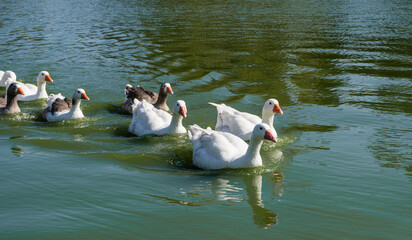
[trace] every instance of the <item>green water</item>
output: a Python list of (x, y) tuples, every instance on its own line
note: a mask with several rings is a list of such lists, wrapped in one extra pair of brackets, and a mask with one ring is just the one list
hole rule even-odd
[[(19, 81), (34, 82), (39, 71), (48, 70), (55, 83), (47, 85), (48, 93), (60, 93), (70, 97), (76, 88), (84, 88), (92, 101), (81, 103), (86, 119), (49, 124), (41, 121), (39, 116), (46, 101), (20, 103), (21, 114), (0, 118), (0, 239), (328, 239), (410, 239), (412, 222), (412, 44), (411, 39), (412, 2), (407, 0), (367, 1), (138, 1), (117, 0), (65, 1), (60, 0), (28, 1), (1, 0), (0, 6), (0, 70), (14, 70)], [(186, 100), (189, 117), (182, 122), (186, 127), (191, 124), (214, 127), (217, 111), (206, 102), (224, 103), (243, 111), (259, 114), (266, 99), (277, 98), (285, 115), (275, 115), (275, 125), (281, 141), (275, 146), (265, 142), (261, 152), (265, 166), (256, 169), (205, 171), (195, 168), (191, 162), (191, 143), (187, 136), (135, 137), (127, 132), (132, 117), (120, 111), (124, 86), (131, 82), (156, 91), (162, 82), (171, 82), (175, 94), (168, 99), (169, 107), (178, 99)]]

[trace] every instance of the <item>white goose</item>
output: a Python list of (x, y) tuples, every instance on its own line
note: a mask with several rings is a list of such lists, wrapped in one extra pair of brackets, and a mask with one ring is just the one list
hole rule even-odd
[(215, 130), (219, 131), (228, 132), (233, 134), (241, 138), (246, 141), (251, 139), (252, 132), (256, 124), (262, 122), (268, 124), (275, 138), (277, 138), (277, 133), (273, 126), (274, 118), (275, 113), (283, 114), (278, 102), (276, 99), (268, 99), (265, 103), (262, 109), (262, 119), (255, 115), (248, 113), (239, 111), (235, 109), (224, 104), (209, 103), (217, 108), (218, 115)]
[[(16, 74), (13, 71), (9, 70), (5, 71), (7, 72), (3, 72), (3, 74), (0, 79), (0, 87), (2, 87), (6, 86), (6, 82), (16, 82), (17, 80)], [(8, 89), (8, 86), (7, 87)]]
[(193, 164), (200, 168), (207, 170), (230, 168), (248, 168), (262, 166), (262, 159), (260, 155), (260, 150), (263, 140), (265, 139), (276, 142), (276, 139), (271, 132), (270, 127), (264, 123), (258, 123), (254, 128), (249, 145), (240, 138), (230, 133), (225, 132), (215, 131), (209, 128), (205, 129), (202, 128), (197, 125), (191, 125), (188, 133), (193, 145)]
[(1, 82), (1, 81), (4, 75), (4, 71), (1, 71), (0, 69), (0, 84)]
[(173, 111), (172, 115), (162, 110), (156, 108), (151, 104), (144, 100), (140, 103), (136, 98), (132, 106), (133, 110), (133, 116), (132, 121), (129, 127), (129, 132), (136, 134), (138, 136), (149, 134), (161, 135), (166, 134), (183, 133), (187, 133), (186, 129), (182, 126), (182, 119), (187, 117), (187, 111), (185, 102), (183, 100), (179, 100), (175, 103), (173, 107)]
[[(51, 78), (49, 73), (46, 71), (42, 71), (38, 74), (37, 79), (37, 86), (36, 86), (32, 84), (24, 83), (20, 83), (22, 89), (25, 93), (25, 95), (19, 95), (18, 98), (19, 101), (31, 101), (39, 99), (48, 98), (48, 96), (46, 90), (46, 82), (53, 82), (52, 78)], [(6, 86), (7, 86), (13, 81), (6, 81)]]
[(47, 102), (47, 107), (43, 111), (42, 115), (44, 120), (50, 122), (54, 122), (72, 119), (83, 118), (84, 116), (82, 111), (80, 108), (81, 101), (82, 99), (86, 100), (90, 100), (86, 93), (84, 89), (78, 89), (74, 92), (72, 100), (66, 98), (60, 94), (55, 95), (53, 94), (50, 95)]

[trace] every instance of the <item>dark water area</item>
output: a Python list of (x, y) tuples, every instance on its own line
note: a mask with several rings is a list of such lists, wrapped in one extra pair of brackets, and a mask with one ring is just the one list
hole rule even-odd
[[(22, 113), (0, 118), (0, 239), (133, 239), (140, 238), (205, 239), (216, 238), (245, 239), (260, 238), (313, 239), (409, 239), (411, 235), (412, 137), (412, 2), (407, 0), (379, 1), (129, 1), (94, 0), (90, 1), (4, 1), (0, 1), (0, 71), (13, 70), (20, 81), (34, 83), (40, 70), (47, 70), (55, 82), (47, 84), (48, 93), (61, 93), (69, 98), (77, 88), (84, 88), (92, 101), (81, 103), (85, 119), (50, 124), (41, 121), (40, 115), (46, 100), (19, 103)], [(129, 83), (157, 91), (162, 82), (170, 82), (175, 93), (168, 98), (169, 107), (178, 99), (186, 100), (189, 117), (182, 122), (187, 127), (192, 124), (215, 127), (217, 110), (207, 102), (224, 103), (239, 110), (260, 115), (263, 104), (268, 98), (277, 98), (285, 115), (275, 115), (275, 125), (280, 141), (275, 146), (265, 142), (261, 151), (264, 167), (252, 169), (204, 171), (192, 166), (191, 140), (185, 135), (135, 137), (127, 131), (132, 117), (123, 113), (119, 107), (124, 99), (124, 86)]]

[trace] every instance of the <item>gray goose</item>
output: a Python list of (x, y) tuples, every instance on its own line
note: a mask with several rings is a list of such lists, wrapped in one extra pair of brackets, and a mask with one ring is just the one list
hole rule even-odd
[(50, 95), (48, 99), (47, 106), (42, 113), (43, 120), (50, 122), (54, 122), (72, 119), (83, 118), (84, 116), (80, 106), (82, 100), (90, 100), (86, 93), (84, 89), (79, 88), (74, 92), (72, 100), (65, 97), (60, 94), (54, 94)]
[(3, 98), (0, 98), (0, 115), (4, 115), (18, 113), (20, 112), (20, 109), (17, 103), (17, 95), (20, 94), (24, 95), (24, 93), (18, 83), (14, 82), (15, 83), (10, 84), (8, 88), (7, 89), (7, 100)]
[(128, 84), (126, 85), (125, 92), (126, 98), (123, 104), (122, 103), (122, 108), (128, 113), (132, 114), (132, 106), (134, 102), (134, 98), (140, 101), (145, 100), (156, 108), (166, 111), (169, 111), (169, 108), (166, 103), (167, 102), (168, 94), (174, 94), (172, 89), (170, 83), (163, 83), (160, 88), (158, 93), (153, 92), (142, 87), (138, 86), (133, 87), (132, 85)]

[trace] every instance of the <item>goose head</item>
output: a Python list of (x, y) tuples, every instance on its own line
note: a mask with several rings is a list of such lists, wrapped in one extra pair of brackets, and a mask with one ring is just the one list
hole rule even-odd
[(268, 114), (269, 113), (271, 114), (278, 113), (282, 115), (283, 113), (282, 109), (280, 108), (279, 103), (276, 99), (268, 99), (265, 103), (263, 108), (263, 112)]
[(12, 82), (14, 83), (11, 83), (7, 89), (7, 95), (10, 96), (15, 96), (19, 94), (24, 95), (24, 93), (20, 86), (17, 82)]
[(52, 78), (51, 78), (49, 73), (46, 71), (42, 71), (38, 74), (37, 78), (37, 82), (42, 82), (40, 83), (49, 82), (53, 82)]
[(178, 100), (174, 105), (173, 109), (173, 113), (175, 114), (179, 114), (185, 118), (187, 117), (187, 111), (185, 102), (182, 100)]
[(74, 92), (73, 99), (78, 100), (82, 100), (82, 99), (86, 100), (90, 100), (88, 96), (86, 94), (85, 90), (80, 88), (78, 89)]
[(171, 87), (170, 83), (163, 83), (161, 86), (161, 92), (162, 92), (166, 94), (174, 94), (174, 93)]
[(253, 131), (252, 133), (252, 137), (255, 138), (263, 140), (265, 139), (276, 143), (277, 141), (277, 140), (273, 135), (270, 129), (269, 125), (268, 125), (264, 123), (260, 123), (255, 126)]

